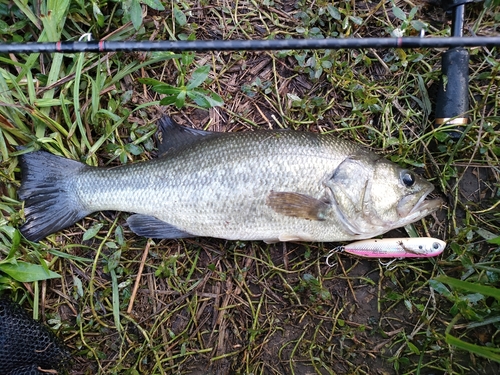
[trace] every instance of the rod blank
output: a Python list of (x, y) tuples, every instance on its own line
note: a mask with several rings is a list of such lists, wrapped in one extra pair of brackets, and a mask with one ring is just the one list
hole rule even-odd
[(0, 53), (53, 53), (98, 52), (115, 52), (119, 51), (130, 52), (169, 51), (173, 52), (192, 51), (200, 52), (205, 51), (279, 50), (300, 49), (343, 49), (366, 48), (441, 48), (464, 47), (491, 47), (500, 46), (500, 35), (491, 37), (441, 37), (431, 38), (412, 37), (394, 38), (351, 38), (339, 39), (335, 38), (319, 39), (289, 39), (255, 40), (170, 41), (100, 41), (78, 42), (37, 42), (0, 44)]

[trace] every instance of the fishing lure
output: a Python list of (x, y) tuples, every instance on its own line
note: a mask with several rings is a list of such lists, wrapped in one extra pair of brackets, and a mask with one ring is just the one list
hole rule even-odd
[(433, 257), (441, 254), (446, 246), (446, 242), (438, 239), (426, 237), (413, 237), (411, 238), (398, 238), (372, 239), (359, 241), (343, 246), (335, 248), (333, 252), (344, 252), (362, 257), (375, 258), (412, 258)]

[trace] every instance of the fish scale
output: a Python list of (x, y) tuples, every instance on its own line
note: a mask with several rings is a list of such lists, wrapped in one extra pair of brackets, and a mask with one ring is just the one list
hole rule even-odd
[[(53, 232), (68, 226), (95, 211), (114, 210), (135, 213), (128, 220), (131, 229), (138, 234), (158, 238), (175, 238), (205, 236), (235, 240), (294, 241), (339, 241), (368, 238), (420, 219), (440, 207), (440, 200), (423, 200), (433, 188), (426, 180), (354, 143), (326, 134), (285, 130), (252, 131), (231, 133), (214, 133), (180, 127), (169, 118), (160, 119), (159, 149), (161, 157), (150, 161), (108, 168), (97, 168), (42, 152), (27, 153), (21, 156), (22, 182), (19, 197), (25, 200), (26, 221), (20, 230), (29, 239), (38, 240)], [(50, 170), (40, 173), (40, 164)]]

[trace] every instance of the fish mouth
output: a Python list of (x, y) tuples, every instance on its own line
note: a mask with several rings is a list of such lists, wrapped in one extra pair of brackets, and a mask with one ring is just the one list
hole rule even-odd
[(434, 187), (430, 187), (427, 191), (426, 190), (413, 206), (411, 205), (411, 201), (416, 198), (415, 194), (406, 196), (407, 197), (402, 198), (398, 204), (397, 210), (399, 217), (414, 220), (414, 221), (426, 216), (440, 208), (444, 202), (441, 198), (429, 198), (430, 193), (434, 190)]

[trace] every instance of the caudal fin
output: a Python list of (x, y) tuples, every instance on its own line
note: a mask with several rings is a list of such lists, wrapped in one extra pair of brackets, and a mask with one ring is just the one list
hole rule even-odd
[(26, 220), (19, 230), (28, 240), (37, 241), (51, 234), (69, 226), (91, 213), (84, 209), (78, 201), (72, 181), (73, 177), (88, 167), (82, 163), (50, 154), (42, 151), (36, 151), (19, 156), (21, 168), (21, 186), (18, 192), (19, 198), (25, 201), (24, 212)]

